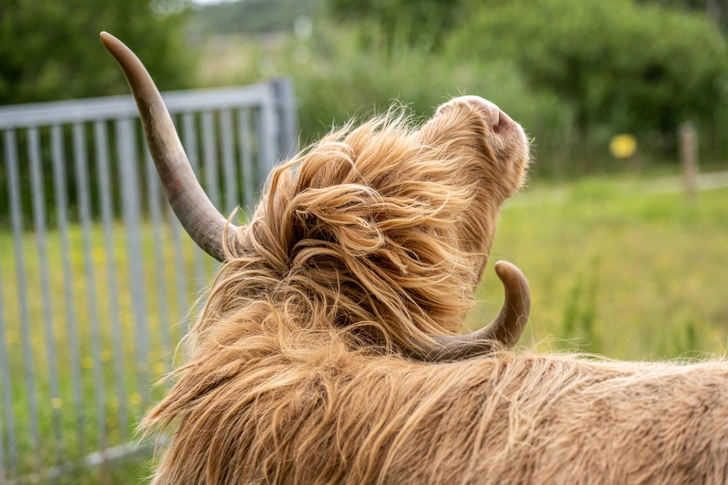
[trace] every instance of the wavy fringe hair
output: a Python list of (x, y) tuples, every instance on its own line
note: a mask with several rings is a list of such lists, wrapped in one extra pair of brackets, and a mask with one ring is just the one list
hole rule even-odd
[[(483, 193), (483, 174), (471, 172), (488, 167), (486, 163), (473, 164), (474, 152), (488, 147), (472, 145), (471, 139), (481, 139), (479, 117), (466, 112), (450, 120), (449, 142), (429, 145), (420, 130), (414, 130), (403, 110), (396, 110), (353, 129), (351, 124), (330, 134), (302, 154), (274, 170), (269, 179), (268, 189), (249, 224), (238, 229), (235, 246), (227, 248), (228, 261), (218, 277), (193, 335), (203, 341), (208, 331), (218, 334), (227, 324), (240, 341), (249, 338), (246, 328), (256, 335), (271, 333), (277, 346), (295, 348), (311, 346), (310, 339), (317, 335), (325, 341), (335, 338), (349, 341), (352, 348), (391, 352), (411, 347), (413, 341), (430, 341), (430, 335), (451, 334), (461, 329), (463, 318), (472, 305), (472, 296), (485, 264), (500, 203), (508, 194)], [(493, 157), (484, 152), (477, 159)], [(461, 123), (463, 116), (474, 122)]]

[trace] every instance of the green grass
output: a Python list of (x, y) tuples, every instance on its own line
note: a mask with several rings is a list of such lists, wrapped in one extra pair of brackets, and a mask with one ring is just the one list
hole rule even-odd
[[(560, 185), (538, 185), (528, 188), (503, 210), (489, 267), (477, 295), (479, 302), (467, 319), (473, 327), (485, 325), (497, 312), (502, 302), (502, 288), (492, 270), (493, 262), (502, 258), (518, 264), (529, 278), (533, 296), (531, 319), (521, 344), (543, 351), (574, 350), (598, 353), (612, 358), (642, 360), (700, 356), (704, 353), (724, 354), (728, 326), (728, 188), (701, 193), (697, 206), (688, 208), (682, 194), (645, 195), (648, 185), (640, 180), (595, 179)], [(164, 269), (173, 342), (177, 342), (186, 327), (181, 310), (190, 308), (197, 290), (193, 280), (192, 244), (185, 244), (186, 292), (178, 295), (174, 278), (176, 269), (168, 229), (164, 233), (165, 249), (162, 263), (153, 259), (151, 227), (145, 224), (143, 232), (146, 310), (150, 339), (146, 368), (150, 377), (145, 389), (139, 389), (134, 372), (135, 358), (134, 320), (129, 291), (129, 272), (122, 227), (117, 225), (115, 246), (123, 336), (126, 394), (131, 398), (129, 417), (134, 422), (143, 412), (142, 392), (169, 367), (170, 349), (162, 349), (156, 271)], [(0, 262), (6, 329), (12, 379), (16, 433), (20, 442), (20, 473), (33, 473), (35, 462), (31, 448), (27, 391), (25, 387), (15, 265), (10, 233), (0, 232)], [(38, 263), (34, 234), (23, 235), (28, 280), (32, 351), (37, 381), (36, 389), (40, 410), (41, 458), (44, 467), (58, 463), (51, 418), (52, 404), (49, 386), (50, 368), (46, 358)], [(59, 234), (52, 232), (49, 244), (53, 320), (58, 357), (56, 368), (61, 381), (60, 407), (65, 459), (81, 456), (70, 377), (70, 348), (66, 325)], [(95, 451), (99, 445), (99, 425), (96, 420), (86, 284), (80, 230), (75, 226), (71, 231), (74, 307), (78, 322), (84, 398), (80, 408), (84, 418), (85, 452)], [(120, 429), (113, 369), (105, 252), (101, 227), (92, 228), (96, 299), (101, 320), (103, 369), (107, 419), (103, 424), (110, 446), (129, 441), (134, 423), (127, 429)], [(107, 469), (78, 470), (63, 477), (62, 483), (140, 483), (149, 473), (149, 458), (139, 457), (114, 463)], [(152, 390), (148, 403), (158, 400), (165, 390)], [(212, 276), (212, 265), (207, 261), (207, 276)]]
[[(522, 343), (543, 351), (564, 349), (592, 352), (619, 359), (646, 360), (698, 356), (702, 353), (725, 353), (728, 324), (728, 189), (701, 192), (699, 203), (691, 209), (682, 194), (643, 195), (647, 187), (639, 181), (593, 179), (562, 186), (529, 189), (506, 207), (502, 214), (490, 260), (506, 259), (519, 265), (529, 279), (533, 296), (531, 318)], [(502, 290), (490, 264), (478, 294), (481, 302), (469, 316), (472, 326), (484, 325), (501, 305)]]
[(151, 476), (152, 472), (152, 461), (147, 455), (141, 455), (128, 457), (111, 463), (106, 467), (80, 468), (66, 473), (55, 482), (57, 485), (94, 485), (98, 484), (109, 485), (136, 485), (148, 482), (147, 478)]

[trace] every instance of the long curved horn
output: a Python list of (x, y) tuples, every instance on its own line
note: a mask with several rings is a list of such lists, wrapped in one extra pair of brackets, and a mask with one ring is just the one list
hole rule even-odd
[[(194, 241), (206, 252), (219, 261), (224, 261), (223, 234), (228, 220), (221, 215), (211, 202), (195, 177), (173, 123), (160, 94), (144, 65), (130, 49), (112, 35), (102, 31), (100, 35), (102, 43), (115, 58), (123, 71), (136, 101), (144, 129), (147, 143), (163, 186), (166, 197), (184, 228)], [(234, 234), (236, 226), (228, 225), (228, 234)]]
[(490, 353), (498, 345), (508, 348), (513, 347), (519, 340), (527, 323), (531, 305), (530, 289), (526, 278), (520, 269), (511, 263), (504, 261), (498, 261), (495, 266), (495, 271), (505, 287), (505, 302), (498, 316), (487, 326), (481, 330), (460, 336), (438, 336), (434, 338), (438, 345), (427, 351), (425, 359), (429, 361), (451, 361), (465, 359), (472, 356)]

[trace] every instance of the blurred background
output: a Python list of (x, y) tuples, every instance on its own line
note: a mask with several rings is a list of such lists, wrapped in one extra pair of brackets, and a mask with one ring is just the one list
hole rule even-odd
[[(491, 100), (527, 129), (533, 158), (528, 186), (504, 208), (491, 257), (518, 263), (532, 284), (534, 307), (523, 345), (543, 351), (584, 351), (622, 360), (693, 359), (725, 354), (728, 321), (728, 2), (721, 0), (199, 0), (0, 0), (0, 106), (129, 94), (121, 71), (99, 42), (99, 31), (109, 31), (138, 53), (162, 91), (248, 85), (283, 78), (293, 90), (293, 126), (301, 148), (353, 117), (364, 119), (400, 102), (422, 120), (453, 95), (476, 94)], [(0, 412), (0, 481), (74, 483), (141, 483), (150, 471), (149, 447), (131, 446), (135, 421), (165, 390), (151, 384), (180, 360), (171, 350), (194, 318), (194, 299), (211, 279), (217, 266), (198, 257), (163, 207), (147, 201), (129, 209), (114, 167), (108, 187), (101, 167), (84, 174), (68, 145), (95, 151), (101, 124), (79, 128), (40, 128), (3, 137), (0, 173), (0, 302), (0, 360), (3, 395)], [(266, 144), (243, 116), (227, 119), (224, 109), (206, 121), (204, 114), (186, 119), (180, 107), (179, 126), (190, 127), (185, 145), (214, 126), (215, 149), (193, 144), (192, 152), (226, 160), (226, 129), (236, 131), (234, 156), (264, 157)], [(502, 290), (489, 265), (468, 322), (475, 328), (489, 322), (502, 303)], [(226, 210), (251, 198), (252, 179), (264, 176), (265, 162), (229, 190), (224, 173), (204, 171), (205, 183), (225, 193)], [(141, 190), (151, 201), (160, 199), (142, 153), (132, 157)], [(125, 132), (108, 125), (110, 147), (120, 147)], [(265, 109), (251, 108), (251, 125), (265, 128)], [(136, 277), (148, 283), (141, 297), (127, 288)], [(68, 146), (34, 150), (34, 138)], [(142, 313), (151, 338), (140, 336), (136, 322)], [(129, 217), (135, 213), (137, 235), (128, 235)], [(112, 203), (104, 219), (103, 192), (110, 193)], [(286, 155), (286, 147), (271, 150), (275, 159)]]

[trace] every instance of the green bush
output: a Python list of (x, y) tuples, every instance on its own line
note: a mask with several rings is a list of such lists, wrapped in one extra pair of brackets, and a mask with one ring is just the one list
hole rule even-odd
[[(728, 154), (728, 139), (722, 135), (728, 113), (728, 47), (717, 27), (700, 13), (625, 0), (457, 0), (448, 14), (464, 20), (453, 23), (443, 16), (431, 30), (426, 19), (437, 17), (418, 10), (419, 3), (401, 0), (392, 3), (329, 0), (338, 14), (333, 23), (316, 17), (311, 37), (297, 38), (282, 31), (276, 39), (219, 38), (209, 44), (201, 72), (205, 85), (240, 84), (282, 74), (294, 78), (303, 142), (313, 141), (334, 123), (341, 124), (356, 114), (363, 117), (387, 107), (396, 99), (410, 106), (417, 115), (431, 114), (435, 106), (457, 94), (477, 94), (495, 102), (525, 127), (533, 138), (534, 172), (540, 176), (567, 176), (643, 169), (677, 162), (676, 126), (687, 119), (696, 123), (700, 130), (701, 164), (721, 169)], [(638, 155), (627, 161), (614, 160), (608, 152), (609, 140), (624, 131), (638, 136)], [(445, 4), (435, 0), (424, 4), (432, 13)], [(414, 38), (410, 35), (417, 25), (422, 31)]]
[(492, 0), (469, 17), (469, 21), (454, 33), (449, 46), (450, 52), (467, 53), (472, 60), (502, 58), (513, 59), (531, 87), (556, 94), (573, 108), (577, 127), (586, 132), (605, 125), (612, 134), (622, 131), (673, 133), (679, 123), (688, 118), (695, 120), (712, 120), (721, 109), (725, 110), (728, 67), (728, 47), (716, 25), (699, 15), (648, 5), (639, 5), (627, 0)]
[[(432, 53), (428, 49), (402, 44), (390, 51), (384, 42), (373, 42), (365, 46), (357, 31), (327, 26), (317, 29), (316, 34), (307, 40), (289, 39), (280, 51), (269, 53), (255, 46), (239, 56), (242, 60), (237, 72), (235, 66), (227, 65), (222, 73), (229, 82), (243, 83), (264, 77), (285, 75), (293, 77), (298, 103), (298, 118), (303, 142), (309, 142), (318, 138), (335, 124), (340, 126), (354, 116), (365, 116), (384, 111), (396, 101), (407, 105), (415, 115), (430, 116), (438, 105), (459, 94), (476, 94), (493, 101), (524, 125), (528, 132), (539, 138), (545, 133), (563, 132), (572, 115), (554, 94), (535, 94), (526, 85), (516, 66), (507, 60), (495, 60), (487, 63), (466, 61), (456, 54), (450, 58)], [(239, 44), (229, 47), (234, 50), (245, 48)]]

